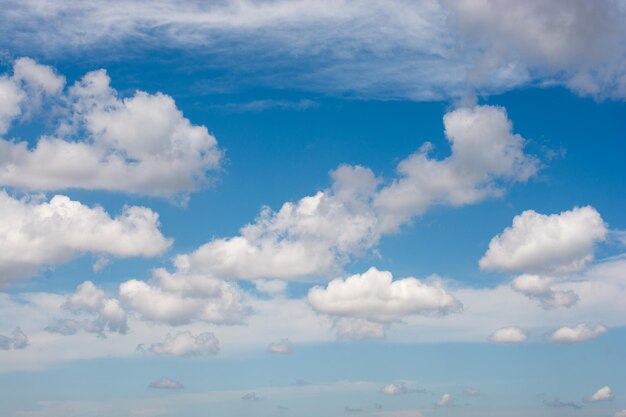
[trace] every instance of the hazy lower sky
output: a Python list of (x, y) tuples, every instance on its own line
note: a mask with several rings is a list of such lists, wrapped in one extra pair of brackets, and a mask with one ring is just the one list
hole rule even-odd
[(389, 0), (64, 1), (1, 0), (0, 9), (0, 415), (8, 417), (346, 417), (571, 417), (626, 417), (626, 5), (625, 1)]

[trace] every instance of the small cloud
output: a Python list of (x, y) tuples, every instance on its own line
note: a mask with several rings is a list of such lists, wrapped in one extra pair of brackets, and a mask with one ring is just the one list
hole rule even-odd
[(219, 342), (213, 333), (207, 332), (201, 333), (196, 336), (188, 331), (180, 332), (174, 335), (168, 334), (163, 342), (153, 344), (146, 348), (144, 344), (137, 345), (137, 350), (144, 353), (149, 352), (153, 354), (180, 357), (197, 356), (216, 355), (219, 351)]
[(585, 398), (584, 401), (589, 402), (611, 401), (614, 397), (611, 388), (608, 386), (604, 386), (596, 391), (595, 393), (590, 396)]
[(276, 279), (261, 279), (253, 281), (258, 292), (272, 296), (280, 295), (285, 291), (287, 287), (287, 283), (285, 281)]
[(441, 398), (437, 401), (436, 405), (439, 407), (448, 407), (453, 405), (454, 404), (454, 400), (450, 394), (446, 393), (447, 394), (443, 394)]
[(241, 397), (241, 400), (248, 401), (258, 401), (262, 399), (263, 398), (259, 396), (255, 393), (257, 392), (248, 392)]
[(268, 351), (275, 354), (288, 354), (292, 353), (293, 349), (292, 343), (287, 338), (283, 338), (276, 342), (270, 343), (268, 347)]
[(9, 350), (11, 349), (18, 350), (26, 348), (29, 344), (29, 340), (27, 335), (22, 331), (20, 327), (16, 327), (14, 331), (8, 336), (0, 335), (0, 350)]
[(386, 385), (382, 388), (382, 393), (389, 395), (399, 395), (412, 393), (423, 392), (425, 391), (407, 387), (405, 383), (399, 383), (397, 384), (394, 383)]
[(160, 379), (149, 384), (150, 389), (151, 388), (158, 389), (183, 389), (184, 385), (179, 382), (166, 377), (164, 377)]
[(524, 331), (519, 328), (515, 327), (505, 327), (497, 330), (491, 335), (490, 334), (489, 339), (492, 343), (501, 344), (517, 344), (525, 342), (527, 339), (527, 335)]
[(598, 325), (594, 327), (586, 324), (580, 324), (574, 327), (561, 327), (548, 336), (547, 339), (555, 343), (564, 344), (570, 344), (588, 341), (602, 335), (607, 332), (606, 326)]
[(622, 409), (621, 411), (617, 411), (614, 415), (613, 417), (626, 417), (626, 409)]
[(100, 271), (104, 268), (109, 265), (110, 261), (108, 258), (104, 257), (99, 257), (94, 263), (92, 266), (92, 270), (95, 272), (99, 272)]
[(362, 411), (362, 409), (360, 408), (354, 408), (349, 406), (345, 406), (344, 409), (345, 412), (352, 413), (358, 413)]
[(552, 400), (543, 400), (543, 402), (544, 406), (554, 408), (565, 408), (580, 409), (583, 407), (573, 402), (562, 402), (560, 399), (556, 398)]

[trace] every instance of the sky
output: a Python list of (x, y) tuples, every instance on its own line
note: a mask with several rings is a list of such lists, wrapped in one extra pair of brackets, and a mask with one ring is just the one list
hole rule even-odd
[(626, 115), (626, 3), (622, 0), (528, 0), (313, 1), (309, 0), (130, 1), (2, 0), (0, 16), (0, 415), (10, 417), (269, 417), (490, 417), (626, 417)]

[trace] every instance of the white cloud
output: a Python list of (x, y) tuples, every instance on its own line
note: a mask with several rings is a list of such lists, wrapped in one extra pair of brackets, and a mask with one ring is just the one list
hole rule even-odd
[(407, 278), (394, 280), (390, 272), (380, 271), (373, 267), (364, 273), (351, 276), (345, 279), (333, 279), (326, 287), (316, 286), (310, 289), (308, 293), (308, 301), (317, 312), (342, 317), (354, 317), (382, 323), (400, 320), (406, 315), (417, 314), (446, 314), (459, 311), (462, 307), (461, 303), (443, 289), (439, 283), (428, 285), (414, 278)]
[(585, 342), (598, 337), (606, 333), (607, 332), (607, 328), (601, 325), (597, 325), (593, 327), (587, 324), (580, 324), (574, 327), (560, 327), (547, 337), (549, 340), (555, 343), (566, 344)]
[(293, 349), (293, 345), (287, 338), (283, 338), (278, 341), (270, 343), (268, 347), (268, 351), (275, 354), (288, 354), (292, 353)]
[(614, 396), (610, 387), (608, 386), (604, 386), (596, 391), (595, 393), (585, 399), (585, 401), (592, 402), (606, 401), (610, 401), (614, 399)]
[(214, 355), (218, 353), (220, 349), (218, 340), (213, 333), (205, 332), (199, 334), (195, 336), (188, 330), (183, 332), (179, 332), (174, 335), (168, 334), (163, 342), (152, 344), (146, 348), (142, 343), (136, 347), (140, 351), (153, 353), (159, 355), (182, 357), (199, 356)]
[(445, 407), (453, 405), (454, 401), (451, 395), (447, 393), (443, 394), (441, 398), (437, 401), (436, 405), (439, 407)]
[(393, 383), (383, 386), (382, 390), (383, 393), (389, 395), (399, 395), (419, 392), (423, 392), (420, 390), (408, 387), (405, 383)]
[(29, 339), (27, 335), (22, 331), (20, 327), (16, 327), (10, 336), (0, 335), (0, 350), (18, 349), (17, 350), (26, 348), (29, 344)]
[(380, 339), (385, 338), (385, 332), (388, 325), (367, 320), (361, 318), (339, 317), (335, 317), (333, 321), (333, 327), (339, 339), (357, 340)]
[(41, 266), (62, 264), (84, 253), (117, 257), (133, 257), (137, 256), (150, 257), (162, 254), (170, 245), (172, 240), (164, 238), (159, 230), (158, 214), (148, 208), (135, 206), (126, 206), (117, 217), (113, 218), (99, 206), (89, 207), (62, 195), (56, 195), (46, 202), (34, 196), (19, 200), (0, 190), (0, 245), (3, 249), (0, 253), (0, 286), (7, 286), (16, 278), (32, 276)]
[(624, 409), (620, 411), (617, 411), (614, 415), (614, 417), (626, 417), (626, 409)]
[(269, 280), (259, 279), (254, 281), (254, 284), (258, 292), (266, 294), (275, 296), (284, 293), (287, 287), (287, 283), (281, 280), (275, 279)]
[(423, 213), (430, 206), (440, 204), (458, 206), (475, 203), (488, 197), (502, 195), (505, 184), (517, 181), (524, 182), (538, 170), (538, 160), (523, 153), (524, 138), (512, 132), (512, 124), (503, 108), (491, 106), (477, 106), (472, 108), (460, 108), (444, 115), (445, 134), (451, 144), (452, 154), (444, 160), (435, 160), (428, 157), (429, 146), (423, 146), (421, 151), (400, 162), (397, 168), (400, 178), (380, 191), (374, 201), (381, 218), (381, 230), (385, 232), (393, 231), (413, 216)]
[(463, 393), (468, 396), (480, 396), (481, 394), (480, 390), (475, 388), (468, 388), (464, 389)]
[(551, 278), (534, 275), (525, 274), (515, 278), (511, 285), (512, 289), (525, 295), (531, 299), (535, 299), (539, 301), (541, 306), (545, 309), (550, 309), (560, 307), (570, 308), (578, 302), (579, 298), (577, 294), (570, 290), (564, 291), (555, 291), (551, 286), (553, 281)]
[[(485, 93), (502, 91), (531, 83), (555, 83), (564, 85), (581, 94), (622, 98), (626, 95), (624, 29), (624, 9), (618, 1), (593, 2), (562, 0), (517, 2), (508, 0), (418, 1), (393, 0), (385, 1), (310, 0), (257, 2), (251, 1), (226, 1), (208, 4), (187, 4), (183, 9), (173, 0), (154, 2), (143, 0), (128, 1), (111, 8), (99, 2), (58, 1), (53, 4), (39, 0), (15, 2), (11, 14), (0, 16), (0, 36), (8, 41), (8, 47), (55, 55), (74, 48), (84, 51), (105, 49), (111, 55), (124, 54), (128, 43), (150, 50), (165, 45), (188, 51), (198, 66), (209, 67), (218, 55), (221, 68), (225, 66), (235, 76), (256, 76), (255, 82), (283, 87), (297, 87), (332, 93), (350, 92), (359, 96), (432, 100), (476, 92)], [(239, 69), (242, 59), (247, 63), (245, 73)], [(45, 34), (39, 29), (46, 26)]]
[(488, 250), (479, 262), (481, 269), (491, 270), (556, 273), (564, 273), (581, 270), (594, 259), (594, 244), (605, 239), (607, 235), (607, 227), (600, 215), (593, 207), (585, 206), (551, 215), (544, 215), (528, 209), (513, 219), (513, 224), (491, 240)]
[(505, 327), (497, 330), (489, 336), (489, 340), (494, 343), (501, 344), (517, 344), (522, 343), (526, 341), (528, 336), (522, 329), (515, 327)]
[(217, 277), (255, 280), (261, 278), (295, 279), (313, 275), (329, 275), (339, 273), (344, 264), (374, 248), (382, 235), (395, 232), (401, 226), (433, 205), (442, 204), (458, 206), (477, 202), (488, 197), (501, 195), (509, 182), (526, 181), (537, 169), (537, 160), (523, 153), (524, 139), (513, 133), (511, 125), (503, 108), (488, 106), (477, 106), (471, 109), (460, 109), (447, 113), (444, 118), (446, 133), (452, 144), (452, 155), (444, 160), (431, 159), (423, 152), (419, 152), (399, 163), (398, 170), (400, 178), (384, 186), (371, 170), (358, 166), (342, 166), (331, 172), (332, 187), (294, 202), (287, 202), (276, 212), (265, 206), (255, 222), (242, 227), (238, 236), (211, 240), (191, 253), (177, 256), (175, 262), (177, 270), (186, 273), (201, 273)]
[[(132, 97), (122, 98), (110, 86), (110, 79), (104, 70), (89, 72), (63, 95), (65, 105), (60, 112), (59, 125), (56, 134), (41, 136), (32, 149), (27, 142), (0, 140), (0, 184), (21, 189), (47, 191), (74, 188), (107, 190), (168, 197), (192, 192), (209, 182), (206, 172), (218, 169), (221, 157), (216, 140), (204, 126), (193, 125), (176, 106), (172, 98), (162, 93), (150, 94), (138, 90)], [(63, 85), (52, 69), (25, 58), (16, 62), (14, 76), (27, 81), (42, 91), (59, 93)], [(0, 83), (0, 93), (8, 98), (0, 112), (0, 133), (4, 132), (11, 119), (20, 115), (15, 109), (21, 99), (7, 85), (6, 76)]]
[(104, 291), (98, 288), (90, 281), (86, 281), (77, 288), (76, 292), (69, 296), (63, 308), (73, 313), (77, 314), (84, 313), (98, 316), (93, 320), (85, 320), (79, 321), (71, 319), (61, 319), (46, 327), (46, 330), (52, 333), (56, 333), (67, 335), (75, 334), (79, 330), (83, 330), (90, 333), (96, 333), (100, 335), (104, 335), (105, 330), (122, 334), (126, 333), (128, 329), (126, 312), (121, 307), (118, 300), (113, 298), (107, 298)]
[(172, 274), (163, 269), (154, 269), (153, 273), (154, 281), (150, 283), (138, 280), (130, 280), (121, 284), (119, 289), (120, 299), (142, 317), (149, 320), (166, 323), (173, 325), (187, 324), (195, 320), (212, 323), (223, 324), (241, 324), (249, 312), (249, 308), (245, 306), (240, 288), (234, 283), (201, 275)]
[(162, 378), (149, 384), (149, 388), (160, 389), (183, 389), (184, 385), (177, 381), (166, 377), (162, 377)]

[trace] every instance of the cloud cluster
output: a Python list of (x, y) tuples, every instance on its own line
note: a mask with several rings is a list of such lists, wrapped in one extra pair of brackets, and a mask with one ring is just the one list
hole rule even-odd
[(243, 295), (236, 283), (200, 275), (176, 273), (172, 274), (161, 268), (153, 270), (153, 282), (148, 282), (132, 279), (121, 284), (119, 290), (120, 300), (130, 307), (141, 317), (145, 319), (175, 325), (187, 324), (195, 320), (218, 324), (241, 324), (250, 312), (243, 299)]
[(46, 327), (47, 332), (69, 335), (75, 334), (79, 330), (104, 335), (105, 330), (124, 334), (128, 331), (127, 317), (126, 313), (117, 300), (113, 298), (107, 298), (104, 291), (98, 288), (90, 281), (86, 281), (77, 288), (76, 292), (69, 296), (63, 308), (77, 314), (84, 313), (98, 316), (93, 320), (84, 320), (80, 321), (72, 319), (61, 319)]
[(58, 95), (58, 128), (52, 134), (40, 136), (33, 148), (25, 141), (0, 139), (0, 185), (28, 190), (49, 191), (74, 188), (94, 190), (108, 190), (147, 195), (171, 197), (195, 191), (210, 181), (206, 173), (219, 169), (222, 152), (217, 147), (217, 141), (204, 126), (193, 125), (176, 106), (172, 98), (162, 93), (150, 94), (138, 91), (131, 97), (122, 98), (110, 85), (110, 79), (104, 70), (89, 72), (66, 91), (62, 91), (64, 80), (56, 75), (51, 68), (37, 64), (27, 59), (16, 60), (13, 78), (0, 77), (0, 96), (6, 97), (6, 102), (0, 109), (0, 135), (6, 131), (10, 122), (22, 113), (20, 105), (28, 96), (28, 91), (12, 80), (18, 77), (29, 85), (39, 86), (39, 90)]
[(331, 173), (332, 187), (294, 202), (286, 202), (277, 212), (265, 207), (255, 222), (241, 228), (239, 236), (213, 239), (191, 253), (177, 256), (175, 262), (177, 270), (186, 273), (199, 273), (221, 278), (254, 279), (263, 278), (294, 279), (306, 276), (337, 273), (346, 262), (374, 247), (383, 235), (396, 232), (401, 226), (434, 205), (448, 205), (457, 206), (474, 203), (489, 197), (502, 195), (509, 183), (525, 181), (537, 171), (539, 161), (523, 152), (524, 139), (513, 133), (511, 123), (503, 107), (477, 106), (469, 109), (461, 108), (447, 113), (444, 118), (445, 131), (452, 147), (452, 154), (441, 161), (428, 156), (429, 144), (398, 164), (398, 178), (385, 185), (369, 169), (358, 166), (342, 166)]
[(587, 324), (580, 324), (574, 327), (569, 327), (565, 326), (556, 330), (547, 337), (547, 339), (555, 343), (564, 344), (571, 344), (589, 341), (606, 333), (607, 331), (606, 327), (601, 325), (592, 326)]
[[(583, 0), (476, 1), (426, 0), (408, 2), (404, 0), (376, 1), (320, 0), (224, 1), (209, 4), (191, 3), (182, 8), (173, 0), (159, 1), (135, 0), (117, 4), (114, 9), (96, 1), (77, 3), (67, 0), (51, 3), (40, 0), (12, 1), (8, 4), (12, 13), (0, 17), (0, 35), (12, 49), (55, 55), (68, 49), (105, 51), (114, 55), (124, 54), (130, 41), (134, 50), (151, 50), (167, 45), (187, 52), (202, 69), (217, 62), (236, 77), (254, 77), (257, 84), (297, 88), (341, 94), (348, 92), (363, 97), (403, 98), (429, 100), (461, 96), (466, 94), (499, 92), (532, 83), (564, 85), (579, 94), (623, 98), (626, 94), (626, 70), (623, 20), (626, 12), (619, 1), (587, 2)], [(247, 71), (241, 72), (241, 60), (246, 62)], [(39, 29), (46, 26), (45, 34)]]
[(171, 240), (164, 237), (159, 230), (158, 215), (147, 207), (126, 206), (119, 215), (113, 218), (100, 206), (90, 207), (62, 195), (57, 195), (47, 201), (36, 196), (20, 199), (13, 198), (4, 191), (0, 192), (0, 270), (0, 287), (5, 287), (17, 278), (32, 276), (41, 266), (62, 264), (84, 253), (117, 257), (133, 257), (137, 256), (150, 257), (163, 253), (171, 245)]
[(534, 272), (541, 273), (564, 273), (583, 270), (593, 259), (594, 245), (606, 238), (608, 230), (599, 213), (593, 207), (585, 206), (551, 215), (544, 215), (528, 209), (513, 219), (513, 224), (491, 240), (488, 250), (479, 262), (480, 268), (488, 270)]
[(168, 334), (163, 342), (155, 343), (147, 347), (143, 344), (137, 345), (137, 350), (141, 352), (147, 352), (159, 355), (179, 357), (201, 356), (214, 355), (218, 353), (220, 349), (218, 340), (213, 333), (207, 332), (200, 333), (197, 336), (188, 331), (179, 332), (174, 335)]
[(18, 350), (26, 348), (29, 344), (29, 340), (27, 335), (22, 331), (20, 327), (16, 327), (10, 336), (0, 335), (0, 350), (5, 350), (16, 349)]

